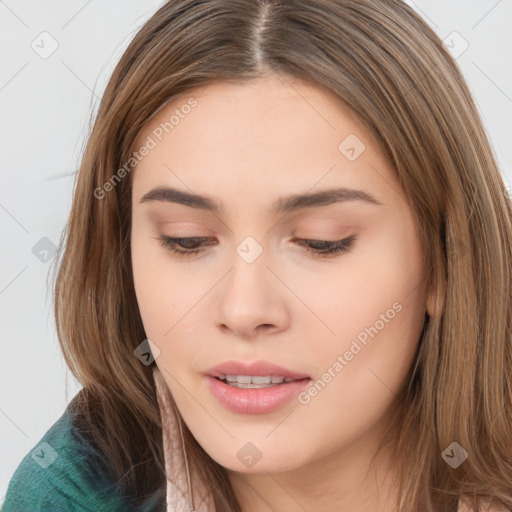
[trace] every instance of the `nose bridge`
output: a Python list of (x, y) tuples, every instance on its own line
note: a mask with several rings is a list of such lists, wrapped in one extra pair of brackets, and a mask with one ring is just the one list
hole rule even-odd
[(269, 254), (268, 247), (259, 242), (254, 235), (247, 235), (235, 246), (235, 256), (233, 259), (233, 269), (229, 278), (230, 288), (234, 288), (235, 293), (238, 301), (254, 301), (263, 300), (262, 296), (266, 295), (265, 291), (271, 286), (267, 279), (271, 273), (268, 268), (269, 260)]
[(232, 236), (235, 241), (234, 250), (236, 255), (232, 260), (234, 267), (232, 271), (231, 284), (235, 284), (233, 280), (240, 281), (251, 287), (253, 291), (261, 297), (267, 296), (265, 300), (270, 301), (279, 291), (275, 288), (282, 285), (270, 269), (276, 266), (277, 261), (273, 256), (273, 249), (281, 245), (276, 237), (280, 236), (280, 231), (275, 229), (277, 223), (262, 215), (261, 205), (253, 206), (250, 212), (246, 209), (231, 225)]
[(268, 247), (264, 249), (264, 242), (261, 235), (258, 235), (259, 241), (254, 235), (246, 235), (236, 247), (235, 251), (241, 261), (242, 262), (236, 261), (240, 265), (246, 264), (249, 265), (253, 265), (256, 261), (260, 260), (260, 265), (262, 260), (267, 261), (266, 253), (262, 258), (263, 253), (268, 251)]
[(280, 300), (279, 289), (282, 285), (269, 269), (269, 251), (252, 235), (247, 235), (238, 244), (235, 249), (236, 254), (232, 261), (233, 265), (218, 297), (217, 310), (217, 324), (228, 328), (239, 335), (250, 337), (259, 325), (281, 327), (287, 323), (284, 305)]

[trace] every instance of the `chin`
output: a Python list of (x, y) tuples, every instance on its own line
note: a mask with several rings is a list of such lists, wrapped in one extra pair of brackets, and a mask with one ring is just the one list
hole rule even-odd
[(233, 455), (232, 446), (228, 447), (226, 451), (213, 453), (208, 452), (210, 456), (220, 465), (229, 471), (247, 474), (270, 473), (279, 473), (292, 471), (306, 464), (303, 453), (299, 460), (293, 457), (297, 455), (297, 451), (295, 446), (291, 446), (288, 452), (281, 450), (277, 454), (274, 448), (270, 446), (266, 448), (259, 449), (252, 442), (241, 443), (241, 447)]

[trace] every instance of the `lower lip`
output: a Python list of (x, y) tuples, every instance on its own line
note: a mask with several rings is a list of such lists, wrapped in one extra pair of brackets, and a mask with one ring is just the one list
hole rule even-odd
[(261, 414), (270, 413), (278, 409), (298, 395), (307, 385), (310, 380), (309, 378), (268, 387), (251, 389), (233, 387), (211, 376), (206, 376), (211, 392), (218, 400), (222, 404), (228, 409), (236, 413), (251, 414)]

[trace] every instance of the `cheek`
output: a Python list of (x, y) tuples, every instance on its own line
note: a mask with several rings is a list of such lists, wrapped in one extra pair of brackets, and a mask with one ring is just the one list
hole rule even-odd
[[(352, 336), (340, 336), (336, 342), (317, 350), (316, 379), (299, 399), (300, 403), (304, 405), (304, 410), (313, 417), (322, 417), (323, 421), (334, 426), (344, 425), (344, 431), (354, 433), (371, 425), (391, 406), (413, 363), (422, 326), (422, 315), (416, 315), (417, 311), (409, 306), (396, 304), (386, 315), (386, 309), (382, 308), (383, 317), (377, 317), (362, 326), (354, 326), (352, 330), (356, 334)], [(338, 435), (333, 431), (333, 443)]]
[(161, 351), (157, 362), (159, 366), (165, 364), (166, 368), (174, 371), (174, 365), (185, 358), (190, 359), (190, 354), (200, 353), (199, 349), (204, 340), (198, 333), (204, 330), (204, 325), (197, 325), (197, 318), (205, 318), (204, 304), (202, 300), (217, 278), (199, 279), (190, 266), (185, 270), (186, 264), (181, 264), (167, 252), (149, 232), (143, 232), (134, 227), (131, 244), (133, 275), (136, 296), (142, 321), (146, 335)]
[[(366, 329), (378, 322), (381, 331), (389, 332), (398, 327), (396, 335), (399, 339), (408, 338), (407, 332), (412, 336), (411, 329), (416, 330), (423, 317), (423, 267), (419, 247), (412, 224), (408, 226), (402, 222), (393, 224), (361, 239), (352, 251), (328, 263), (317, 263), (304, 269), (293, 268), (282, 274), (284, 282), (293, 283), (291, 287), (298, 296), (303, 298), (311, 313), (304, 317), (307, 324), (316, 325), (317, 341), (327, 350), (330, 345), (341, 348), (361, 333), (363, 338)], [(384, 325), (380, 315), (385, 315)]]
[(178, 307), (178, 296), (183, 297), (180, 284), (169, 272), (169, 265), (165, 265), (165, 252), (148, 231), (134, 225), (132, 230), (131, 249), (133, 274), (135, 291), (142, 320), (147, 336), (162, 349), (162, 341), (175, 322), (173, 318)]
[[(309, 294), (308, 304), (322, 320), (322, 326), (316, 318), (311, 317), (319, 328), (308, 332), (321, 332), (309, 348), (316, 357), (310, 361), (319, 383), (304, 396), (303, 402), (313, 414), (331, 415), (333, 421), (348, 420), (345, 411), (352, 411), (349, 418), (376, 418), (388, 407), (413, 363), (425, 315), (423, 280), (423, 268), (419, 246), (411, 228), (406, 234), (404, 227), (387, 231), (373, 238), (371, 243), (340, 260), (340, 264), (322, 278), (313, 274), (303, 280), (304, 293), (308, 287), (315, 292)], [(329, 404), (337, 404), (335, 408), (329, 409)]]
[[(161, 315), (167, 307), (166, 304), (172, 296), (171, 291), (172, 287), (165, 287), (166, 276), (162, 274), (162, 269), (155, 257), (151, 248), (155, 243), (150, 237), (139, 235), (135, 229), (132, 235), (132, 240), (131, 245), (133, 274), (135, 291), (142, 320), (147, 334), (150, 338), (162, 332), (165, 322), (165, 315)], [(162, 296), (162, 292), (166, 292), (169, 296)]]

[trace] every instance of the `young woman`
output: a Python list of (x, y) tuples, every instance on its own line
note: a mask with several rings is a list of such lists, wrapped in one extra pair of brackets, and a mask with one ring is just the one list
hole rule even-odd
[(512, 508), (512, 208), (487, 137), (463, 76), (440, 40), (410, 7), (398, 0), (275, 1), (271, 0), (174, 0), (165, 4), (141, 29), (120, 60), (107, 87), (83, 157), (55, 286), (55, 312), (62, 350), (70, 369), (83, 386), (63, 415), (18, 467), (10, 484), (4, 511), (64, 510), (246, 512), (336, 510), (394, 512), (504, 511)]

